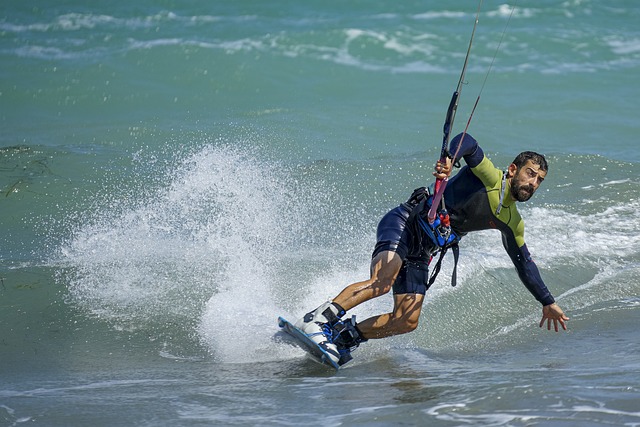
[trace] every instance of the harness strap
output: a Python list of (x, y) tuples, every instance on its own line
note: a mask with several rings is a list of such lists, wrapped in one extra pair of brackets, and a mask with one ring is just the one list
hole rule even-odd
[(498, 205), (495, 212), (495, 214), (497, 217), (500, 213), (504, 199), (506, 184), (506, 180), (507, 174), (506, 170), (503, 174), (501, 185), (501, 191), (499, 200)]
[(432, 285), (440, 271), (443, 258), (449, 248), (451, 248), (453, 253), (454, 259), (454, 264), (452, 276), (451, 280), (451, 284), (454, 288), (457, 283), (457, 267), (459, 256), (459, 248), (458, 243), (456, 243), (444, 249), (440, 249), (440, 255), (438, 260), (435, 266), (429, 279), (428, 286)]
[(444, 242), (440, 243), (434, 232), (429, 225), (419, 217), (419, 213), (424, 211), (429, 207), (432, 196), (427, 188), (422, 187), (415, 190), (407, 202), (412, 208), (407, 223), (411, 224), (415, 221), (421, 224), (420, 228), (432, 241), (438, 249), (433, 252), (440, 252), (439, 258), (433, 269), (429, 279), (428, 286), (432, 285), (440, 271), (443, 258), (449, 248), (451, 248), (454, 256), (454, 266), (451, 281), (451, 286), (456, 286), (457, 282), (457, 267), (459, 255), (458, 237), (452, 238), (450, 242)]
[(407, 204), (411, 207), (411, 211), (409, 216), (406, 223), (412, 223), (418, 213), (424, 210), (428, 199), (430, 196), (429, 190), (425, 187), (420, 187), (414, 191), (407, 202)]
[(457, 282), (457, 267), (459, 256), (459, 247), (457, 243), (451, 247), (452, 251), (453, 251), (454, 261), (454, 266), (452, 275), (451, 284), (454, 288), (456, 286)]

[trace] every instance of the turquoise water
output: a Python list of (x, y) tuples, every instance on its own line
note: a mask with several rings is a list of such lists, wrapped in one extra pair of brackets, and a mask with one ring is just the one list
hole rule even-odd
[[(420, 186), (430, 183), (433, 163), (438, 154), (445, 111), (460, 74), (477, 6), (471, 2), (181, 2), (112, 2), (102, 5), (26, 1), (0, 6), (0, 323), (0, 424), (7, 425), (373, 425), (640, 425), (640, 340), (636, 326), (640, 318), (640, 186), (636, 137), (640, 60), (639, 5), (631, 1), (520, 2), (510, 20), (511, 4), (483, 2), (454, 132), (463, 130), (505, 26), (509, 23), (469, 129), (497, 165), (505, 168), (517, 153), (530, 148), (547, 154), (551, 171), (534, 199), (520, 207), (527, 224), (526, 241), (551, 291), (570, 317), (569, 332), (556, 334), (537, 328), (541, 308), (520, 283), (495, 233), (470, 235), (463, 241), (457, 289), (449, 287), (450, 260), (429, 294), (417, 332), (365, 344), (346, 368), (334, 374), (311, 362), (277, 332), (276, 316), (295, 318), (341, 290), (347, 284), (366, 277), (378, 218)], [(382, 297), (353, 310), (360, 319), (390, 309), (391, 297)]]

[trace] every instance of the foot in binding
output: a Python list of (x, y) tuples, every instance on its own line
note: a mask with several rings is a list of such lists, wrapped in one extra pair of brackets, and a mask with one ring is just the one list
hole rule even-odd
[(337, 363), (341, 366), (352, 360), (351, 352), (355, 350), (361, 343), (367, 341), (357, 327), (354, 315), (352, 318), (334, 324), (333, 329), (333, 337), (332, 341), (336, 346), (340, 355), (340, 358)]
[(308, 313), (301, 319), (296, 322), (294, 326), (301, 330), (313, 341), (326, 351), (333, 362), (340, 364), (341, 355), (334, 341), (334, 330), (333, 326), (341, 322), (340, 318), (345, 314), (345, 310), (338, 305), (329, 301), (312, 311)]

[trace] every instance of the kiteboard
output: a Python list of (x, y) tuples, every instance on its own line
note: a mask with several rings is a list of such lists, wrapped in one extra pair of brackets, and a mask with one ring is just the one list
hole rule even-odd
[(337, 370), (339, 367), (338, 363), (334, 362), (330, 357), (326, 350), (310, 339), (304, 332), (282, 317), (278, 317), (278, 323), (281, 329), (292, 337), (297, 345), (307, 352), (314, 360), (325, 365), (333, 368)]

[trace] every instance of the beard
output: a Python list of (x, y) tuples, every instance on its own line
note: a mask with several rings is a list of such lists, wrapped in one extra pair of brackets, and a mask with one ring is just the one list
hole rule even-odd
[(526, 184), (521, 184), (521, 182), (515, 178), (514, 178), (512, 182), (511, 191), (512, 196), (516, 201), (523, 202), (528, 201), (533, 195), (535, 191), (534, 186)]

